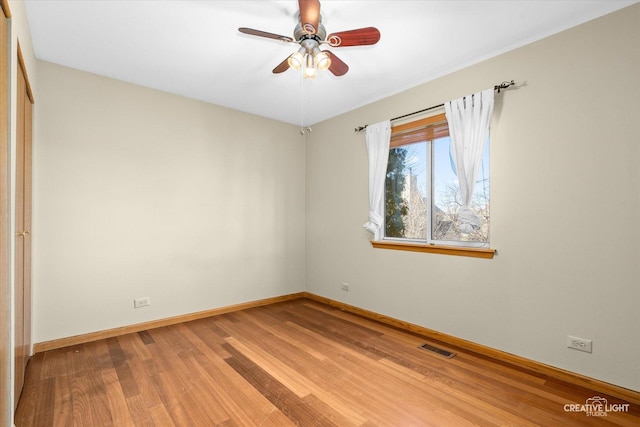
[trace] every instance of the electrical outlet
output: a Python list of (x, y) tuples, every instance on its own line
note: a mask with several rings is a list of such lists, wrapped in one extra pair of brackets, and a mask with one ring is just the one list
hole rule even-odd
[(152, 305), (151, 304), (150, 299), (150, 297), (141, 297), (143, 298), (138, 298), (134, 299), (134, 308), (139, 308)]
[(341, 284), (341, 290), (344, 291), (348, 292), (350, 291), (350, 287), (349, 283), (343, 282)]
[(589, 353), (592, 353), (592, 340), (582, 338), (573, 336), (567, 335), (567, 347), (577, 350)]

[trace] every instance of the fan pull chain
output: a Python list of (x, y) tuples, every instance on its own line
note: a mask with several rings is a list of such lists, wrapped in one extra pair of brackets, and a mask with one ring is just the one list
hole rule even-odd
[(301, 99), (300, 118), (300, 135), (303, 136), (305, 135), (304, 128), (304, 79), (300, 73), (300, 76)]
[[(304, 79), (301, 74), (301, 102), (300, 115), (301, 113), (300, 122), (300, 130), (299, 132), (301, 136), (303, 136), (308, 133), (309, 133), (313, 130), (310, 126), (304, 127), (304, 121), (305, 101), (304, 103), (305, 97), (304, 98), (305, 90), (305, 79)], [(311, 82), (308, 83), (311, 84)]]

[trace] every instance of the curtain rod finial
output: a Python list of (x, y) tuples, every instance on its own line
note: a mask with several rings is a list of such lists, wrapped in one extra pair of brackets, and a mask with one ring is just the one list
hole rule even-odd
[(515, 81), (513, 80), (509, 81), (503, 81), (501, 84), (494, 86), (494, 90), (495, 90), (499, 93), (500, 93), (502, 89), (505, 89), (511, 86), (515, 85)]

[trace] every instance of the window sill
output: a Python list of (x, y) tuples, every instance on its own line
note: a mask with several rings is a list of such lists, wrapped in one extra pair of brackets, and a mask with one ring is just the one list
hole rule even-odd
[(418, 243), (389, 241), (371, 241), (371, 244), (374, 248), (420, 252), (433, 253), (449, 255), (473, 257), (479, 258), (492, 259), (496, 253), (496, 249), (451, 246), (435, 245), (431, 245)]

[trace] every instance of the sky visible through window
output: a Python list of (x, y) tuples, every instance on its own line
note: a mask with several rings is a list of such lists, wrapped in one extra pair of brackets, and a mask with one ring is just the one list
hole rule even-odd
[[(458, 188), (458, 181), (450, 154), (450, 137), (446, 137), (434, 140), (434, 196), (436, 205), (441, 206), (444, 204), (443, 198), (447, 191), (447, 184), (453, 184)], [(425, 171), (427, 167), (427, 144), (423, 142), (406, 146), (409, 152), (405, 164), (409, 170), (407, 172), (417, 176), (418, 190), (423, 197), (427, 198), (427, 185), (426, 181), (427, 177)], [(476, 192), (482, 190), (482, 182), (488, 180), (489, 162), (489, 144), (486, 144), (483, 154), (482, 163), (476, 179)]]

